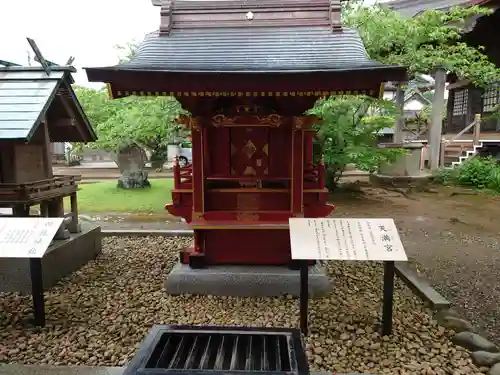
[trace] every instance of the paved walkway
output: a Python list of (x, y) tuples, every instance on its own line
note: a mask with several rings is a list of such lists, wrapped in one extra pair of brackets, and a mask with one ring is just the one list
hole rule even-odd
[[(116, 179), (120, 177), (121, 175), (120, 171), (116, 168), (96, 168), (94, 169), (90, 168), (68, 167), (54, 167), (53, 170), (54, 174), (59, 175), (77, 175), (81, 176), (83, 180), (99, 180)], [(150, 179), (167, 178), (173, 178), (173, 171), (167, 171), (157, 172), (153, 170), (148, 170), (148, 175)]]
[[(80, 175), (83, 180), (89, 180), (96, 181), (119, 178), (121, 174), (117, 167), (112, 167), (108, 165), (110, 163), (92, 163), (92, 165), (84, 164), (72, 167), (58, 166), (53, 167), (54, 174), (59, 175)], [(154, 170), (148, 169), (148, 174), (150, 179), (169, 178), (173, 178), (173, 170), (164, 170), (161, 172), (157, 172)], [(357, 170), (348, 170), (344, 172), (342, 180), (353, 179), (369, 176), (368, 172)]]

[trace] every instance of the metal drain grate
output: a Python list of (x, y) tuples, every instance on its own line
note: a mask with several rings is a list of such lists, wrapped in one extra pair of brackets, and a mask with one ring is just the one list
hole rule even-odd
[(220, 373), (236, 373), (247, 374), (251, 373), (268, 374), (290, 374), (305, 375), (309, 373), (305, 354), (302, 347), (298, 330), (220, 327), (154, 326), (136, 356), (127, 368), (125, 375), (153, 374)]

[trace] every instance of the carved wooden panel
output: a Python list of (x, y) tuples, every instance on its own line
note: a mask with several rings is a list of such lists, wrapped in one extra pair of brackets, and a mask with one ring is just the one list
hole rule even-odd
[(245, 193), (239, 193), (241, 194), (237, 194), (237, 199), (236, 197), (237, 202), (236, 207), (237, 210), (248, 211), (258, 211), (260, 207), (260, 200), (261, 198), (259, 194)]
[(236, 176), (262, 176), (269, 174), (269, 129), (261, 127), (254, 128), (249, 126), (248, 128), (231, 128), (231, 175)]

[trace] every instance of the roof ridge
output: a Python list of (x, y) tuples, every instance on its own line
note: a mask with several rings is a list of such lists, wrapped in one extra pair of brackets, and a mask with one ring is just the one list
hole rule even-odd
[(161, 13), (160, 33), (167, 36), (172, 29), (208, 28), (245, 27), (256, 28), (270, 26), (309, 26), (328, 25), (333, 30), (341, 29), (341, 0), (248, 0), (244, 1), (220, 0), (205, 1), (199, 0), (163, 0), (161, 7)]

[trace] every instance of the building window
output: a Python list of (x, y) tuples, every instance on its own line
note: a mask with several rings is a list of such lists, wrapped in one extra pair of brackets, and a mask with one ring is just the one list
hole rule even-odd
[(495, 84), (486, 89), (483, 95), (483, 112), (491, 112), (495, 110), (500, 101), (499, 95), (499, 91), (500, 87), (498, 84)]
[(454, 94), (453, 109), (453, 116), (460, 116), (465, 115), (467, 114), (468, 96), (468, 89), (464, 89), (460, 90), (456, 90)]

